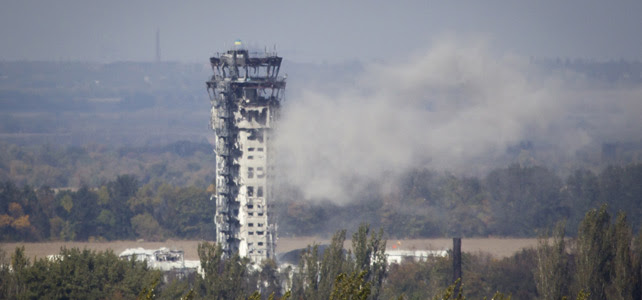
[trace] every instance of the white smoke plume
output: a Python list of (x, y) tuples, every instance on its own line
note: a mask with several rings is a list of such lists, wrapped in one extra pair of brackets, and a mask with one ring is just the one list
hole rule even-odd
[(420, 167), (463, 173), (491, 164), (505, 155), (507, 148), (526, 140), (552, 147), (561, 153), (572, 153), (594, 142), (596, 138), (634, 127), (633, 134), (642, 128), (638, 119), (640, 111), (640, 89), (608, 92), (588, 89), (578, 74), (544, 74), (526, 58), (509, 55), (496, 55), (482, 42), (442, 41), (427, 51), (398, 61), (367, 65), (354, 84), (340, 91), (305, 90), (301, 99), (291, 99), (284, 105), (276, 139), (282, 180), (301, 189), (308, 198), (326, 198), (341, 202), (348, 200), (360, 189), (345, 182), (354, 178), (387, 182), (408, 169)]

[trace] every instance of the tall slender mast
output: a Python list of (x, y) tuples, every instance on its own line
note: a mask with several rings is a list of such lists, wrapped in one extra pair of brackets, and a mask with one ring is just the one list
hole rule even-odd
[(156, 34), (156, 61), (158, 64), (161, 60), (160, 35), (160, 31), (161, 30), (157, 29)]

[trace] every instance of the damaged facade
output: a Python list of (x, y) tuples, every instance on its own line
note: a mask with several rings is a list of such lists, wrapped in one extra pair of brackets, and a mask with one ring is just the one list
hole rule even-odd
[(240, 255), (258, 263), (266, 258), (274, 258), (276, 237), (276, 224), (271, 222), (270, 211), (273, 192), (270, 184), (272, 167), (270, 142), (271, 132), (278, 114), (285, 86), (285, 79), (278, 76), (282, 59), (273, 53), (255, 54), (239, 47), (209, 58), (214, 74), (207, 85), (212, 106), (211, 111), (211, 126), (216, 134), (216, 191), (212, 198), (216, 203), (216, 213), (215, 217), (217, 242), (228, 257), (238, 251)]
[(193, 274), (199, 274), (200, 276), (204, 276), (199, 260), (184, 260), (184, 251), (180, 250), (173, 250), (163, 247), (159, 249), (153, 250), (141, 248), (133, 248), (127, 249), (120, 253), (118, 257), (129, 260), (134, 259), (138, 261), (145, 261), (151, 269), (159, 270), (163, 272), (163, 282), (167, 283), (171, 281), (171, 279), (184, 279)]

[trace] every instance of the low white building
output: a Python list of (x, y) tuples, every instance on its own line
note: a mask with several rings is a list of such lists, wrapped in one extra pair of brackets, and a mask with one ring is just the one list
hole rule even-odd
[(447, 250), (386, 250), (385, 255), (386, 253), (388, 264), (396, 263), (398, 264), (405, 260), (424, 261), (432, 257), (445, 257), (449, 254)]
[(177, 271), (187, 275), (192, 272), (196, 272), (202, 275), (203, 273), (199, 260), (184, 260), (184, 251), (180, 250), (173, 250), (163, 247), (159, 249), (153, 250), (141, 248), (138, 248), (131, 248), (126, 250), (119, 254), (119, 257), (129, 259), (134, 257), (138, 261), (146, 261), (150, 268), (160, 270), (166, 272), (173, 271)]

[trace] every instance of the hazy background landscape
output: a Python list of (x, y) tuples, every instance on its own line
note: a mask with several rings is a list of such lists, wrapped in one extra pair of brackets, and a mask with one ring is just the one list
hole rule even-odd
[[(290, 289), (296, 299), (327, 299), (341, 277), (357, 288), (370, 284), (370, 298), (431, 299), (453, 283), (453, 254), (386, 266), (382, 250), (441, 250), (450, 248), (452, 237), (463, 237), (464, 296), (475, 300), (502, 291), (516, 299), (559, 299), (588, 292), (595, 299), (637, 299), (642, 292), (642, 34), (642, 1), (539, 1), (535, 2), (341, 1), (156, 1), (5, 0), (0, 11), (0, 259), (0, 298), (130, 299), (154, 291), (159, 299), (195, 298), (246, 298), (257, 290), (264, 297)], [(253, 53), (275, 52), (284, 57), (280, 75), (288, 77), (280, 121), (274, 130), (276, 194), (270, 212), (278, 227), (280, 253), (322, 242), (324, 247), (289, 253), (302, 260), (294, 269), (266, 260), (259, 269), (238, 257), (222, 259), (215, 245), (201, 242), (216, 240), (213, 218), (216, 208), (210, 197), (215, 190), (214, 132), (210, 128), (210, 104), (205, 83), (212, 74), (209, 57), (234, 47), (236, 39)], [(203, 275), (173, 281), (142, 263), (124, 261), (111, 252), (139, 246), (150, 248), (166, 246), (185, 251), (188, 259), (202, 259)], [(65, 259), (35, 259), (59, 251)], [(350, 248), (355, 255), (342, 255)]]
[[(609, 201), (611, 211), (636, 207), (636, 191), (610, 196), (612, 173), (628, 178), (637, 172), (642, 155), (642, 56), (640, 3), (623, 1), (613, 5), (591, 2), (509, 4), (498, 1), (462, 5), (419, 1), (397, 5), (384, 2), (368, 5), (352, 3), (301, 4), (291, 0), (272, 5), (256, 2), (242, 10), (229, 3), (194, 1), (180, 5), (171, 1), (102, 3), (67, 0), (57, 3), (8, 1), (0, 15), (0, 38), (5, 42), (0, 53), (0, 180), (36, 190), (43, 187), (75, 193), (80, 188), (111, 190), (122, 176), (157, 199), (141, 210), (131, 203), (126, 221), (140, 214), (155, 227), (164, 227), (160, 210), (153, 205), (170, 201), (159, 187), (166, 183), (177, 190), (195, 188), (204, 196), (212, 190), (214, 176), (213, 133), (209, 128), (209, 103), (204, 83), (212, 73), (207, 58), (230, 47), (237, 38), (253, 52), (276, 51), (285, 58), (281, 71), (288, 78), (282, 118), (275, 132), (278, 157), (279, 220), (283, 235), (327, 234), (366, 221), (382, 226), (394, 236), (487, 235), (533, 235), (559, 218), (568, 218), (575, 227), (586, 209)], [(535, 204), (530, 223), (518, 230), (503, 218), (518, 200)], [(457, 218), (473, 219), (465, 230), (448, 226)], [(145, 236), (159, 238), (178, 233), (172, 228)], [(571, 186), (596, 185), (601, 187), (588, 192)], [(51, 208), (62, 207), (63, 195), (59, 193)], [(63, 226), (41, 236), (59, 237)], [(350, 219), (350, 211), (364, 211), (361, 219)], [(545, 218), (547, 205), (557, 207), (557, 212)], [(515, 195), (502, 195), (502, 189), (516, 187)], [(115, 211), (106, 203), (98, 204), (106, 213)], [(279, 22), (256, 22), (267, 16)], [(66, 223), (68, 218), (62, 211), (56, 215)], [(131, 229), (126, 238), (141, 236)], [(2, 210), (10, 217), (8, 201)]]

